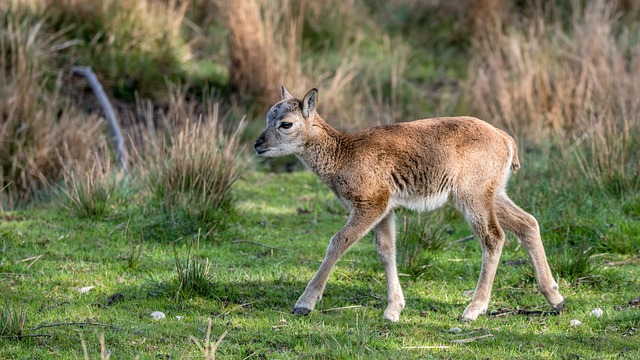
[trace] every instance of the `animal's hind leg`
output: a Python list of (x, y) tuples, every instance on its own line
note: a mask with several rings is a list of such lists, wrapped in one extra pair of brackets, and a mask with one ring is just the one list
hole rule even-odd
[(462, 209), (469, 223), (480, 241), (482, 248), (482, 265), (478, 282), (471, 302), (465, 310), (462, 316), (462, 321), (472, 321), (476, 320), (478, 316), (486, 312), (490, 298), (493, 284), (505, 239), (504, 233), (501, 228), (493, 208), (493, 199), (492, 194), (487, 193), (482, 195), (480, 199), (472, 199), (463, 203), (458, 204)]
[(538, 286), (548, 301), (558, 313), (562, 311), (564, 304), (564, 299), (559, 292), (557, 284), (552, 275), (541, 239), (538, 223), (534, 217), (521, 209), (516, 205), (503, 193), (496, 196), (495, 206), (498, 219), (501, 225), (507, 230), (512, 232), (521, 240), (529, 254), (535, 273)]
[(380, 257), (384, 267), (388, 292), (388, 305), (384, 313), (383, 319), (395, 322), (398, 321), (401, 311), (405, 306), (405, 302), (401, 286), (399, 281), (396, 264), (395, 222), (395, 217), (392, 210), (386, 217), (382, 219), (375, 228), (376, 242), (376, 249)]

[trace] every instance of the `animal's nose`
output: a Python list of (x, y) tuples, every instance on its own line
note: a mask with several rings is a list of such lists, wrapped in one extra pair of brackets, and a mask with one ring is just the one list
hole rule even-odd
[(263, 144), (263, 140), (261, 136), (254, 144), (254, 150), (258, 151), (258, 148)]

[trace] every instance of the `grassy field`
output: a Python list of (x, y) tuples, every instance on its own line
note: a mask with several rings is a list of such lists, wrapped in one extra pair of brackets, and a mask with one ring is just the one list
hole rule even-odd
[[(116, 358), (193, 358), (205, 356), (196, 343), (204, 345), (210, 319), (210, 341), (218, 345), (215, 355), (220, 358), (578, 358), (590, 359), (640, 357), (640, 310), (628, 302), (640, 295), (640, 268), (638, 264), (640, 200), (622, 201), (577, 192), (542, 194), (549, 183), (531, 184), (524, 175), (513, 180), (514, 199), (539, 217), (552, 267), (567, 301), (563, 314), (553, 315), (532, 279), (532, 269), (521, 246), (509, 236), (497, 277), (489, 315), (469, 324), (458, 321), (471, 296), (480, 268), (480, 246), (474, 241), (462, 241), (471, 231), (453, 210), (446, 208), (422, 217), (439, 231), (442, 250), (421, 250), (420, 261), (400, 261), (407, 306), (398, 324), (381, 321), (386, 301), (385, 279), (371, 236), (366, 237), (345, 255), (331, 276), (325, 295), (315, 311), (306, 317), (296, 317), (289, 312), (319, 264), (330, 236), (342, 226), (347, 216), (328, 189), (308, 172), (285, 174), (249, 172), (235, 185), (236, 211), (219, 232), (205, 240), (196, 233), (175, 239), (153, 232), (154, 223), (134, 204), (114, 209), (108, 217), (92, 220), (73, 216), (57, 204), (4, 214), (0, 230), (3, 239), (0, 268), (4, 302), (0, 325), (7, 326), (9, 308), (13, 316), (11, 326), (20, 326), (20, 342), (7, 330), (0, 342), (0, 358), (83, 358), (85, 349), (91, 359), (107, 353)], [(629, 248), (624, 254), (585, 247), (591, 242), (607, 245), (609, 241)], [(400, 213), (398, 228), (404, 221), (419, 221), (414, 214)], [(399, 231), (399, 252), (412, 245)], [(576, 255), (576, 247), (587, 253), (585, 270)], [(154, 320), (150, 314), (155, 311), (166, 313), (166, 319)], [(603, 309), (601, 318), (589, 314), (596, 308)], [(192, 276), (187, 275), (186, 261), (191, 260)]]
[[(640, 358), (640, 98), (640, 1), (630, 1), (388, 0), (293, 1), (289, 0), (147, 0), (125, 1), (83, 0), (0, 0), (0, 358), (233, 358), (334, 358), (338, 359), (439, 358), (544, 358), (575, 359)], [(308, 317), (294, 317), (290, 311), (322, 260), (330, 237), (343, 226), (348, 215), (326, 187), (292, 158), (260, 162), (250, 151), (270, 106), (279, 98), (281, 84), (299, 97), (312, 87), (319, 88), (319, 113), (331, 124), (344, 131), (426, 117), (462, 115), (477, 116), (509, 132), (517, 140), (523, 167), (510, 181), (510, 198), (538, 219), (550, 265), (566, 300), (565, 312), (554, 315), (538, 290), (527, 255), (514, 236), (508, 236), (488, 313), (472, 324), (458, 321), (475, 288), (481, 262), (481, 249), (462, 217), (450, 206), (429, 214), (397, 211), (399, 269), (407, 304), (398, 324), (381, 321), (386, 302), (385, 278), (370, 234), (344, 256), (331, 276), (322, 301)], [(115, 108), (128, 152), (128, 174), (117, 167), (111, 136), (90, 86), (70, 69), (90, 65)], [(164, 312), (165, 319), (153, 320), (153, 312)]]

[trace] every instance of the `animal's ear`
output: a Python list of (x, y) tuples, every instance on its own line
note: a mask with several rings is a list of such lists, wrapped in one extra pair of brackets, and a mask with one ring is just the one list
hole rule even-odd
[(302, 101), (302, 113), (304, 118), (308, 118), (312, 115), (314, 110), (315, 110), (317, 100), (318, 90), (314, 88), (313, 88), (305, 95)]
[(281, 86), (281, 98), (282, 100), (286, 100), (293, 99), (293, 97), (284, 86)]

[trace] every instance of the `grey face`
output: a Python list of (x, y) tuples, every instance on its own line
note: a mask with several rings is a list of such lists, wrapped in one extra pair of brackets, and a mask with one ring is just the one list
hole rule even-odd
[(267, 114), (267, 125), (265, 129), (254, 145), (254, 149), (258, 155), (268, 157), (275, 157), (298, 153), (303, 145), (303, 136), (308, 131), (311, 126), (313, 115), (315, 111), (318, 89), (311, 89), (305, 96), (302, 101), (296, 99), (282, 86), (281, 95), (283, 100), (273, 106)]
[(254, 149), (258, 155), (268, 157), (274, 157), (287, 155), (296, 153), (301, 145), (300, 139), (301, 129), (304, 125), (304, 121), (300, 107), (300, 102), (295, 99), (287, 99), (276, 104), (271, 108), (267, 114), (267, 126), (254, 145)]

